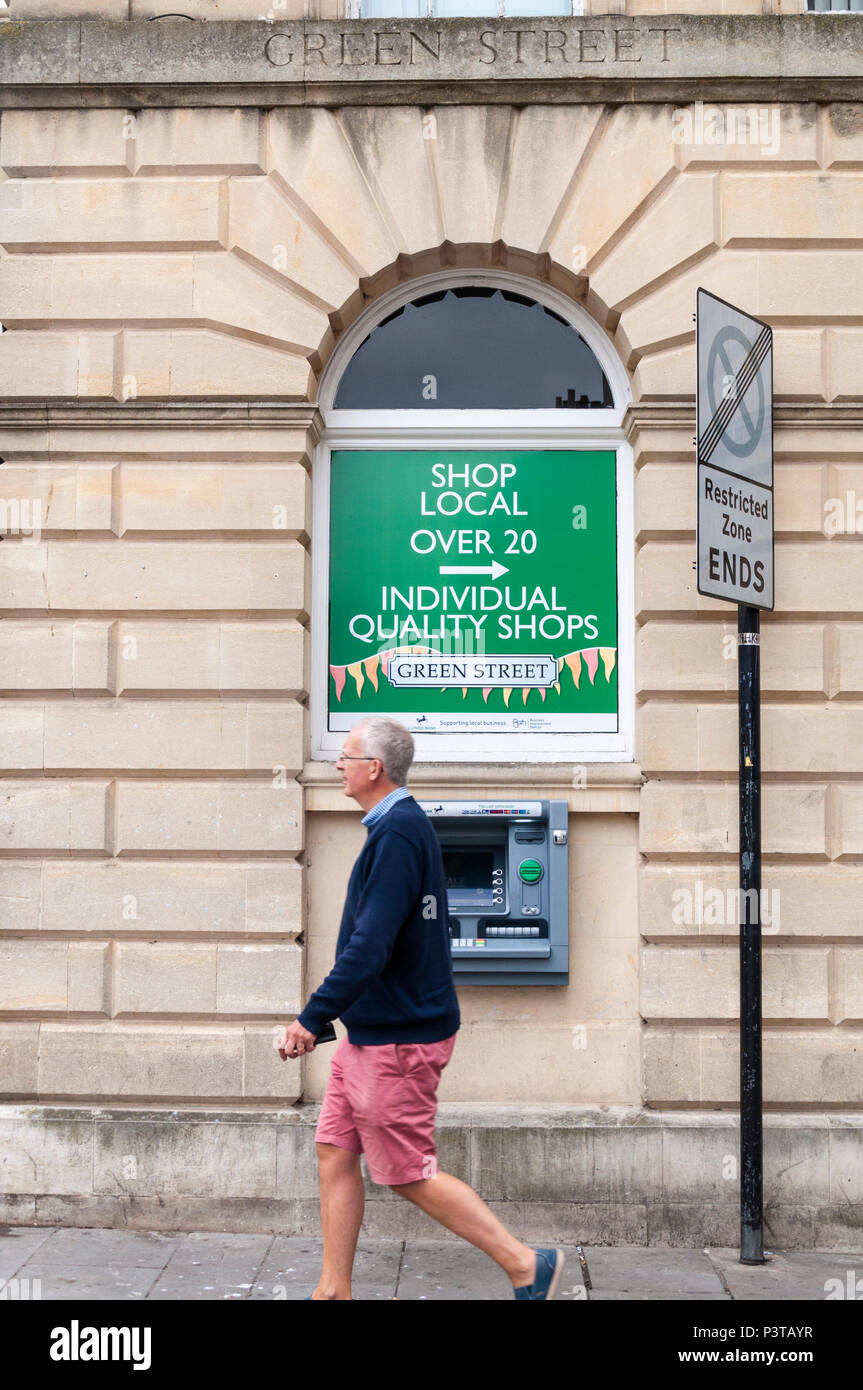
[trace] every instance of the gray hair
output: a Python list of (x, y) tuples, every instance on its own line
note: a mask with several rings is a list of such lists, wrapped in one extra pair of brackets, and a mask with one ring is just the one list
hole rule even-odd
[(396, 785), (404, 785), (414, 756), (414, 740), (408, 729), (395, 719), (382, 716), (369, 716), (354, 727), (360, 734), (364, 753), (382, 761), (387, 778)]

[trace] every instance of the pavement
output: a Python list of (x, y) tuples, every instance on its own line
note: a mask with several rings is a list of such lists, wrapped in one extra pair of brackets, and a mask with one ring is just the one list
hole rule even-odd
[[(230, 1300), (303, 1300), (314, 1289), (320, 1272), (321, 1239), (307, 1236), (217, 1232), (159, 1232), (113, 1229), (0, 1226), (0, 1298), (55, 1300), (205, 1301)], [(764, 1266), (743, 1266), (735, 1249), (583, 1246), (587, 1278), (576, 1245), (564, 1245), (566, 1260), (559, 1301), (716, 1301), (863, 1299), (863, 1253), (831, 1251), (773, 1251)], [(513, 1299), (508, 1277), (483, 1253), (454, 1237), (443, 1239), (360, 1239), (355, 1262), (353, 1292), (356, 1300), (496, 1301)]]

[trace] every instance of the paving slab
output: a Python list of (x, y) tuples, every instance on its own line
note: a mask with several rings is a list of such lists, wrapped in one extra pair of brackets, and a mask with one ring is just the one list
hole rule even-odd
[(200, 1232), (184, 1234), (181, 1243), (172, 1255), (149, 1294), (149, 1300), (156, 1301), (243, 1299), (249, 1296), (262, 1265), (273, 1243), (274, 1237), (269, 1234)]
[(0, 1279), (8, 1279), (14, 1276), (25, 1262), (45, 1243), (52, 1233), (52, 1228), (40, 1228), (0, 1226)]
[[(484, 1253), (463, 1242), (454, 1243), (409, 1238), (405, 1244), (397, 1295), (398, 1301), (515, 1301), (511, 1284), (505, 1273)], [(561, 1286), (557, 1295), (558, 1300), (585, 1301), (585, 1293), (577, 1251), (574, 1246), (562, 1245), (565, 1261)]]
[[(316, 1286), (320, 1275), (323, 1246), (321, 1238), (293, 1236), (279, 1236), (274, 1238), (249, 1295), (254, 1300), (304, 1300)], [(352, 1284), (355, 1300), (390, 1300), (395, 1297), (403, 1251), (403, 1241), (361, 1237), (357, 1245)]]
[(589, 1294), (590, 1301), (658, 1300), (729, 1301), (729, 1297), (716, 1270), (705, 1252), (678, 1248), (668, 1249), (652, 1247), (585, 1247), (584, 1251), (592, 1284)]
[(819, 1300), (856, 1298), (863, 1301), (863, 1255), (836, 1251), (772, 1252), (765, 1265), (742, 1265), (739, 1260), (739, 1252), (733, 1249), (711, 1248), (708, 1253), (735, 1300)]
[(23, 1267), (15, 1277), (20, 1280), (30, 1280), (28, 1298), (45, 1301), (78, 1300), (87, 1301), (130, 1300), (141, 1301), (147, 1298), (158, 1277), (158, 1270), (140, 1266), (119, 1266), (113, 1263), (101, 1269), (94, 1264), (60, 1266), (57, 1262), (46, 1264), (35, 1258)]
[(494, 1301), (512, 1298), (511, 1286), (505, 1274), (482, 1252), (461, 1242), (449, 1244), (430, 1240), (412, 1239), (406, 1241), (396, 1295), (399, 1301), (439, 1301), (443, 1300)]
[(68, 1228), (53, 1228), (47, 1240), (39, 1247), (38, 1258), (42, 1264), (59, 1266), (69, 1264), (80, 1266), (91, 1264), (97, 1267), (121, 1266), (162, 1269), (183, 1240), (183, 1233), (170, 1233), (129, 1230), (72, 1227)]
[[(165, 1233), (82, 1228), (38, 1228), (42, 1238), (15, 1271), (16, 1278), (29, 1280), (28, 1296), (46, 1301), (67, 1300), (102, 1301), (112, 1299), (142, 1300), (148, 1296), (159, 1274), (182, 1240), (182, 1236)], [(0, 1238), (0, 1258), (19, 1249), (23, 1228), (8, 1228), (11, 1234)]]

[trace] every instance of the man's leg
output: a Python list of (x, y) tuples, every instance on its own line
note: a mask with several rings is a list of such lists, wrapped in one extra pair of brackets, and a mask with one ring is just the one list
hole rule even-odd
[(335, 1145), (320, 1142), (316, 1144), (319, 1168), (321, 1224), (323, 1239), (323, 1261), (320, 1281), (311, 1296), (312, 1300), (350, 1300), (352, 1267), (364, 1210), (364, 1190), (359, 1154)]
[(436, 1176), (403, 1185), (391, 1185), (392, 1189), (418, 1206), (440, 1223), (489, 1255), (508, 1275), (514, 1288), (534, 1283), (536, 1271), (536, 1255), (534, 1250), (513, 1237), (472, 1188), (452, 1175), (438, 1171)]

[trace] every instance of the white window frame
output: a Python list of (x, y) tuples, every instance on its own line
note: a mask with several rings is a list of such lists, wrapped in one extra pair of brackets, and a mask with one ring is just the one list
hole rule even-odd
[[(634, 761), (635, 659), (633, 452), (624, 435), (622, 418), (632, 396), (627, 374), (607, 337), (585, 310), (558, 290), (504, 271), (467, 270), (437, 273), (412, 280), (385, 294), (345, 332), (327, 365), (320, 384), (319, 403), (325, 426), (314, 452), (310, 711), (311, 759), (332, 761), (343, 744), (345, 733), (328, 731), (329, 532), (331, 455), (333, 449), (449, 449), (614, 450), (617, 456), (618, 684), (618, 733), (415, 735), (415, 762), (519, 763), (628, 762)], [(593, 351), (607, 377), (615, 403), (611, 409), (458, 410), (344, 410), (333, 406), (339, 380), (354, 354), (370, 331), (394, 310), (429, 292), (472, 285), (512, 290), (548, 307), (572, 325)]]

